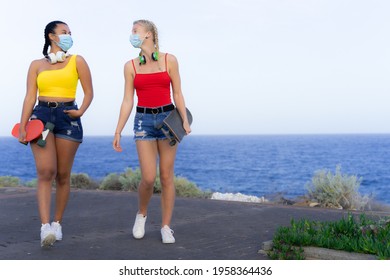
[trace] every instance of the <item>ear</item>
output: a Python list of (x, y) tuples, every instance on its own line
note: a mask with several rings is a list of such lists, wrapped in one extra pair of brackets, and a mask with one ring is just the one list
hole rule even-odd
[(147, 39), (153, 35), (151, 31), (148, 31), (145, 36), (145, 39)]
[(55, 41), (56, 35), (52, 33), (48, 33), (50, 34), (48, 35), (50, 40), (53, 41)]

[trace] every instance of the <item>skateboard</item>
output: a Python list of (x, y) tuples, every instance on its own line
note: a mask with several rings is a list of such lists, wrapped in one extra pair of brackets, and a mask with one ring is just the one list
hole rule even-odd
[[(45, 126), (42, 121), (35, 119), (29, 121), (26, 126), (26, 142), (30, 142), (40, 137), (37, 142), (38, 146), (43, 147), (45, 147), (46, 143), (46, 138), (50, 131), (53, 131), (54, 127), (54, 123), (47, 122)], [(15, 138), (19, 138), (19, 133), (20, 123), (17, 123), (13, 128), (11, 133)]]
[[(162, 128), (163, 133), (167, 136), (168, 139), (170, 139), (170, 146), (174, 146), (176, 143), (180, 143), (185, 135), (186, 135), (186, 132), (183, 127), (183, 122), (181, 117), (177, 109), (175, 108), (164, 120), (163, 122), (168, 129), (168, 130)], [(190, 112), (187, 107), (186, 110), (188, 121), (191, 126), (193, 119), (191, 112)]]

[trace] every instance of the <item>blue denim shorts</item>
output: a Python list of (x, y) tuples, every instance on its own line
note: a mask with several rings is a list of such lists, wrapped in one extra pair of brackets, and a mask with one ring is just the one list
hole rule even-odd
[(166, 135), (163, 132), (161, 128), (164, 128), (163, 121), (169, 114), (172, 111), (166, 111), (168, 112), (163, 112), (156, 114), (141, 113), (137, 112), (135, 116), (134, 123), (134, 141), (141, 140), (163, 140), (167, 139)]
[(78, 109), (77, 105), (69, 106), (63, 106), (52, 108), (40, 105), (36, 105), (31, 116), (31, 119), (40, 119), (45, 125), (47, 121), (54, 124), (53, 134), (58, 138), (61, 138), (77, 142), (82, 143), (83, 137), (83, 130), (80, 118), (73, 119), (67, 114), (62, 111), (67, 110)]

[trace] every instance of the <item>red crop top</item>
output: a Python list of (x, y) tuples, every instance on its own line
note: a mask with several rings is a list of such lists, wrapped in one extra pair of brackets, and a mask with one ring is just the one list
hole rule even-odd
[(171, 80), (169, 75), (167, 71), (167, 53), (165, 56), (165, 71), (161, 72), (149, 73), (137, 73), (134, 63), (134, 60), (132, 60), (133, 67), (135, 72), (134, 85), (137, 94), (138, 100), (137, 106), (151, 108), (153, 108), (167, 105), (172, 103), (171, 98), (171, 94), (170, 90)]

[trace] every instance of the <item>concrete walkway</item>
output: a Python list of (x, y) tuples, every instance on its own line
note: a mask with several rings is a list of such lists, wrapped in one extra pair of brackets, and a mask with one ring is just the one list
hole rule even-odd
[(135, 240), (132, 236), (131, 232), (137, 208), (137, 194), (128, 192), (72, 190), (63, 225), (64, 239), (48, 249), (40, 249), (40, 222), (36, 205), (35, 190), (26, 188), (0, 188), (0, 259), (5, 260), (129, 260), (133, 259), (144, 260), (156, 260), (160, 259), (175, 260), (252, 260), (267, 259), (267, 257), (258, 253), (263, 241), (271, 240), (278, 226), (289, 226), (291, 218), (298, 219), (304, 218), (323, 221), (336, 220), (347, 215), (347, 212), (339, 210), (234, 202), (198, 199), (177, 198), (171, 227), (175, 232), (176, 244), (162, 244), (160, 233), (161, 214), (160, 207), (160, 197), (156, 195), (151, 200), (146, 228), (146, 234), (143, 240)]

